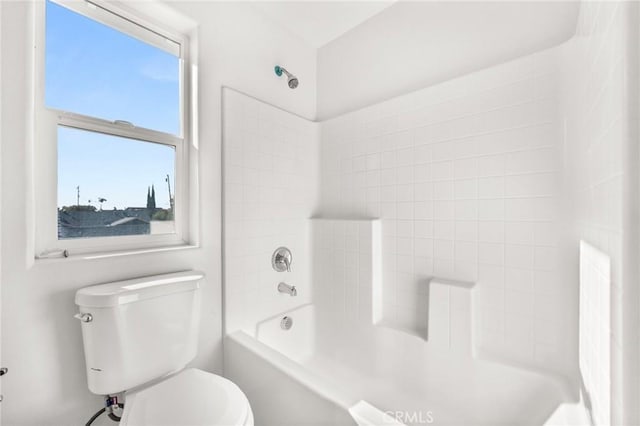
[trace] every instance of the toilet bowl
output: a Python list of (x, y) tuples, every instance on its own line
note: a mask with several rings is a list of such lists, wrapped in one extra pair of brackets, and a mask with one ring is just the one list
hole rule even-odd
[(89, 391), (105, 396), (107, 401), (113, 401), (111, 397), (124, 395), (124, 406), (120, 426), (253, 426), (253, 416), (248, 400), (239, 387), (229, 380), (214, 374), (193, 368), (185, 368), (196, 357), (199, 332), (200, 282), (205, 276), (197, 270), (154, 276), (85, 287), (77, 291), (75, 300), (80, 312), (75, 315), (81, 324)]
[(248, 400), (239, 387), (229, 380), (214, 374), (195, 369), (186, 369), (156, 384), (135, 392), (127, 392), (126, 397), (126, 403), (120, 425), (125, 426), (189, 426), (193, 425), (222, 426), (253, 426), (253, 416)]

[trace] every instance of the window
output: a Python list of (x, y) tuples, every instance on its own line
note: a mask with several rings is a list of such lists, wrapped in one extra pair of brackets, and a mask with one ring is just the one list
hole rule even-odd
[(187, 115), (187, 39), (144, 21), (129, 11), (113, 9), (110, 3), (60, 0), (46, 0), (41, 20), (44, 29), (38, 37), (43, 47), (37, 67), (35, 169), (36, 253), (40, 254), (54, 249), (64, 249), (72, 253), (153, 247), (187, 242), (190, 149)]

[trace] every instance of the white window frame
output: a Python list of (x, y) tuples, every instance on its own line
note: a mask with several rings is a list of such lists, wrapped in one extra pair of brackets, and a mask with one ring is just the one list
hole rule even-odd
[[(191, 129), (195, 122), (190, 112), (192, 101), (190, 67), (190, 41), (188, 36), (168, 29), (120, 3), (97, 0), (52, 0), (52, 2), (174, 54), (179, 53), (180, 73), (180, 135), (174, 135), (136, 126), (125, 121), (111, 121), (46, 107), (45, 102), (45, 7), (45, 1), (41, 0), (35, 6), (34, 109), (34, 139), (33, 200), (35, 229), (34, 248), (36, 259), (65, 254), (71, 256), (101, 253), (137, 252), (143, 250), (197, 245), (193, 203), (197, 200), (197, 179), (193, 179), (191, 167), (197, 160), (197, 141), (193, 139)], [(174, 220), (175, 232), (171, 234), (154, 234), (66, 239), (58, 239), (57, 218), (58, 167), (57, 138), (58, 125), (68, 127), (175, 147)]]

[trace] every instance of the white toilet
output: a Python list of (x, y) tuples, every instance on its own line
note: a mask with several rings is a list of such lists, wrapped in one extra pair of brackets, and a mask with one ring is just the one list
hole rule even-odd
[(92, 286), (77, 290), (75, 301), (81, 312), (75, 316), (81, 321), (89, 390), (95, 394), (110, 395), (124, 394), (125, 404), (120, 426), (178, 426), (228, 426), (253, 425), (253, 415), (247, 398), (237, 385), (225, 378), (197, 369), (184, 367), (196, 356), (199, 322), (199, 282), (203, 277), (202, 273), (189, 271)]

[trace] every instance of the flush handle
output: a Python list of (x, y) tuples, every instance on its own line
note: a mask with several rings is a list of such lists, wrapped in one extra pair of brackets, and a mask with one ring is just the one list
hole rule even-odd
[(4, 367), (3, 367), (1, 368), (0, 369), (0, 377), (3, 376), (8, 373), (8, 368)]
[(85, 323), (88, 323), (93, 321), (93, 316), (89, 313), (78, 313), (74, 315), (74, 319), (75, 318)]

